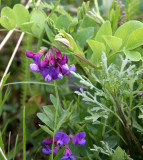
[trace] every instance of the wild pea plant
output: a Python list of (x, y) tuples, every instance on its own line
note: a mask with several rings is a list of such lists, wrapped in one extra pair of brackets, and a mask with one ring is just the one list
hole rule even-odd
[[(94, 1), (94, 8), (90, 10), (90, 2), (83, 2), (74, 16), (64, 9), (64, 7), (59, 6), (61, 0), (58, 0), (55, 4), (38, 1), (29, 1), (25, 8), (22, 4), (17, 4), (12, 8), (6, 7), (2, 8), (0, 22), (4, 30), (10, 30), (9, 33), (16, 32), (22, 32), (21, 39), (25, 34), (28, 38), (23, 40), (25, 54), (22, 55), (22, 84), (21, 91), (22, 97), (21, 104), (22, 112), (19, 111), (18, 118), (22, 127), (22, 134), (16, 136), (14, 148), (10, 150), (11, 142), (11, 132), (7, 135), (5, 132), (9, 123), (13, 123), (13, 120), (1, 126), (0, 137), (0, 159), (16, 159), (18, 155), (17, 153), (23, 150), (23, 160), (30, 159), (49, 159), (53, 160), (62, 159), (70, 160), (75, 159), (96, 159), (100, 160), (102, 159), (121, 160), (142, 159), (143, 153), (143, 140), (142, 136), (143, 132), (143, 101), (142, 97), (143, 93), (143, 83), (142, 79), (143, 67), (142, 68), (143, 23), (138, 20), (133, 20), (137, 13), (137, 9), (140, 4), (140, 0), (129, 0), (124, 4), (120, 1), (111, 0), (109, 9), (105, 0), (102, 1), (103, 11), (98, 5), (97, 0)], [(19, 82), (5, 84), (10, 75), (7, 73), (16, 52), (14, 51), (0, 84), (0, 115), (3, 121), (6, 119), (4, 107), (7, 100), (11, 93), (10, 89), (10, 85), (15, 84), (16, 86)], [(36, 43), (37, 49), (33, 50), (31, 46), (33, 37), (39, 40)], [(40, 121), (34, 121), (36, 114)], [(35, 128), (34, 123), (39, 124), (39, 126)], [(8, 135), (8, 142), (4, 137)], [(3, 88), (9, 85), (5, 91)], [(33, 146), (29, 147), (28, 142)]]

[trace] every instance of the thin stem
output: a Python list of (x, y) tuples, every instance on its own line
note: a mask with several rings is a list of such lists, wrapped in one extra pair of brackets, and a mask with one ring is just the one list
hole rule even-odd
[[(2, 49), (11, 36), (13, 34), (14, 30), (14, 29), (10, 31), (9, 31), (4, 39), (0, 45), (0, 51)], [(31, 0), (29, 0), (25, 7), (26, 7), (27, 10), (29, 8), (29, 4), (33, 1)], [(38, 1), (37, 3), (39, 3)]]
[(59, 98), (57, 85), (56, 80), (54, 82), (55, 86), (55, 90), (57, 102), (56, 111), (55, 115), (54, 128), (53, 140), (52, 147), (52, 160), (53, 160), (54, 148), (54, 142), (56, 130), (57, 119), (58, 115), (59, 102)]
[(42, 32), (42, 33), (38, 41), (37, 48), (37, 53), (39, 51), (41, 46), (42, 46), (42, 40), (44, 36), (45, 30), (44, 28)]
[(97, 0), (94, 0), (94, 2), (96, 11), (100, 16), (99, 8)]
[(38, 82), (28, 81), (24, 81), (22, 82), (18, 82), (6, 83), (4, 86), (14, 85), (19, 84), (34, 84), (45, 85), (54, 86), (54, 84), (45, 83), (43, 82)]
[(112, 96), (115, 102), (118, 109), (119, 114), (124, 124), (123, 128), (124, 127), (127, 128), (128, 131), (132, 139), (136, 145), (142, 156), (143, 156), (143, 149), (140, 143), (134, 134), (131, 128), (127, 127), (127, 122), (125, 117), (122, 111), (119, 103), (115, 95), (113, 93)]
[(59, 4), (61, 0), (58, 0), (54, 7), (49, 15), (49, 17), (51, 17)]
[(130, 99), (129, 112), (127, 122), (127, 127), (129, 127), (130, 118), (131, 116), (132, 109), (133, 95), (133, 86), (134, 85), (130, 86)]
[[(42, 39), (42, 41), (50, 45), (52, 45), (52, 43), (44, 39)], [(32, 33), (28, 32), (24, 32), (27, 34), (36, 38), (38, 37), (35, 37)], [(22, 31), (18, 29), (14, 29), (14, 31), (21, 32), (22, 32)]]
[(2, 150), (0, 146), (0, 152), (5, 160), (7, 160), (7, 159)]
[(0, 45), (0, 51), (2, 49), (11, 36), (13, 34), (14, 30), (10, 30), (12, 31), (9, 31), (5, 38), (3, 40), (1, 44)]
[(1, 80), (0, 84), (0, 88), (1, 88), (3, 81), (4, 78), (7, 74), (11, 65), (14, 58), (16, 54), (22, 40), (24, 36), (24, 33), (22, 33), (15, 48), (10, 59), (5, 71)]

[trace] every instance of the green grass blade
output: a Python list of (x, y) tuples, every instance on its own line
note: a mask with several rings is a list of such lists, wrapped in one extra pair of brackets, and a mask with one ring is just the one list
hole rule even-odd
[(8, 143), (8, 154), (9, 156), (10, 146), (11, 136), (11, 132), (9, 132), (9, 136)]
[(18, 134), (16, 137), (15, 146), (14, 150), (13, 159), (14, 160), (16, 153), (18, 140)]

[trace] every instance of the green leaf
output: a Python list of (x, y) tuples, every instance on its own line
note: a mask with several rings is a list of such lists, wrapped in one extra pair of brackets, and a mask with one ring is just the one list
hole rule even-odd
[(4, 7), (1, 12), (1, 17), (0, 22), (3, 27), (9, 30), (11, 30), (15, 28), (16, 26), (15, 16), (13, 10), (12, 9), (8, 7)]
[(139, 28), (143, 27), (143, 23), (139, 22), (141, 21), (132, 20), (132, 21), (127, 22), (123, 24), (123, 25), (119, 27), (115, 33), (115, 36), (121, 38), (122, 40), (122, 44), (121, 48), (124, 48), (122, 47), (126, 46), (128, 40), (133, 31), (134, 31)]
[(133, 61), (137, 61), (141, 60), (141, 54), (139, 52), (135, 51), (129, 51), (125, 50), (124, 52), (127, 58)]
[(54, 37), (53, 33), (49, 27), (46, 21), (45, 23), (45, 30), (48, 38), (53, 44), (54, 42)]
[(54, 119), (56, 110), (55, 109), (53, 105), (47, 105), (49, 106), (45, 106), (43, 107), (44, 111), (46, 114), (51, 120), (52, 122)]
[(128, 156), (125, 152), (124, 150), (123, 150), (118, 146), (115, 151), (113, 155), (112, 156), (112, 160), (134, 160)]
[(53, 123), (50, 119), (50, 118), (43, 113), (38, 113), (37, 115), (40, 120), (52, 129), (55, 128), (53, 126), (55, 125)]
[(100, 42), (92, 40), (88, 40), (87, 42), (92, 50), (93, 52), (93, 53), (90, 60), (91, 60), (92, 63), (98, 66), (100, 66), (101, 58), (101, 57), (104, 51), (105, 52), (106, 52), (106, 48), (104, 44)]
[(34, 22), (34, 23), (31, 29), (33, 34), (38, 38), (40, 37), (42, 33), (44, 28), (44, 24), (46, 19), (46, 15), (43, 11), (36, 9), (32, 11), (30, 21), (33, 22)]
[(76, 37), (76, 41), (78, 41), (78, 42), (80, 46), (80, 47), (84, 47), (85, 44), (88, 39), (91, 39), (94, 33), (94, 28), (92, 27), (87, 27), (89, 28), (81, 29), (79, 33), (77, 33)]
[(34, 23), (35, 22), (26, 22), (20, 25), (19, 26), (20, 29), (25, 32), (31, 32), (31, 28)]
[(47, 127), (43, 125), (39, 125), (42, 129), (50, 135), (53, 136), (53, 132)]
[(16, 23), (18, 26), (26, 22), (29, 22), (30, 18), (29, 12), (24, 6), (20, 4), (16, 4), (13, 9), (13, 10), (15, 14)]
[(71, 21), (70, 20), (68, 17), (69, 16), (63, 15), (61, 15), (58, 19), (56, 23), (56, 27), (60, 29), (63, 29), (67, 31), (67, 29), (69, 26)]
[(136, 48), (142, 45), (143, 45), (143, 27), (138, 29), (133, 32), (132, 33), (129, 38), (127, 43), (127, 47), (125, 47), (129, 50), (135, 49)]
[(116, 51), (119, 49), (122, 44), (122, 39), (114, 36), (103, 36), (104, 39), (106, 43), (107, 43), (111, 50)]
[(113, 155), (113, 160), (125, 160), (125, 152), (119, 147), (117, 147)]
[(100, 28), (95, 37), (95, 40), (101, 42), (105, 43), (104, 42), (103, 35), (112, 35), (112, 31), (111, 24), (109, 21), (107, 21), (103, 24), (102, 24), (101, 28)]

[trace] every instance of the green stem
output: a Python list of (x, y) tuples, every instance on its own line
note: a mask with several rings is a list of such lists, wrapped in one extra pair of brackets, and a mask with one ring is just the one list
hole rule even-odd
[(49, 15), (50, 18), (54, 12), (59, 4), (61, 0), (58, 0), (54, 7)]
[(42, 32), (42, 33), (38, 41), (37, 48), (37, 53), (39, 51), (41, 46), (42, 46), (42, 41), (44, 36), (45, 30), (44, 28)]
[(58, 115), (59, 102), (59, 98), (57, 84), (55, 80), (54, 82), (55, 86), (55, 90), (57, 102), (56, 111), (55, 115), (54, 128), (53, 140), (52, 147), (52, 154), (51, 159), (53, 160), (54, 148), (54, 142), (56, 130), (57, 119)]
[[(42, 41), (50, 45), (52, 45), (52, 43), (44, 39), (42, 39)], [(34, 37), (38, 39), (38, 38), (33, 35), (33, 34), (29, 32), (25, 32), (25, 33)], [(14, 29), (14, 31), (20, 32), (24, 32), (18, 29)]]
[(127, 122), (127, 127), (129, 127), (130, 118), (131, 116), (132, 109), (133, 95), (133, 86), (131, 86), (130, 89), (131, 90), (130, 93), (130, 99), (129, 112)]
[(95, 8), (96, 8), (96, 12), (100, 15), (99, 8), (97, 0), (94, 0)]

